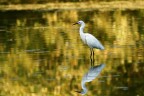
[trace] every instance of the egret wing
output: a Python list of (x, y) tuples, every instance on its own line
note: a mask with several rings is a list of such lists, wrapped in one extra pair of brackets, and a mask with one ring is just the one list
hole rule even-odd
[(100, 64), (102, 65), (95, 66), (90, 68), (88, 72), (83, 76), (82, 82), (89, 82), (95, 79), (100, 73), (103, 68), (104, 68), (105, 64)]
[(88, 33), (85, 33), (86, 42), (90, 48), (95, 48), (102, 49), (103, 51), (104, 48), (102, 44), (101, 44), (99, 40), (92, 35)]

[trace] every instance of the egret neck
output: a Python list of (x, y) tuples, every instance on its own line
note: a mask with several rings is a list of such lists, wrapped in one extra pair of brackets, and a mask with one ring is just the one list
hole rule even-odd
[(85, 23), (82, 23), (79, 30), (80, 34), (80, 36), (83, 42), (86, 44), (85, 35), (83, 31), (85, 26)]
[(80, 27), (80, 34), (82, 34), (85, 26), (85, 23), (82, 23)]
[(83, 93), (83, 95), (87, 93), (87, 89), (85, 85), (85, 82), (82, 82), (81, 85), (82, 85), (82, 89), (83, 89), (81, 93), (82, 95)]

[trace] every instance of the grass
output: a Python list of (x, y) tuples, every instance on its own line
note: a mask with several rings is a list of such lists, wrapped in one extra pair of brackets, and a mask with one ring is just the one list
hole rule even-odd
[(144, 9), (144, 1), (113, 1), (111, 2), (90, 2), (74, 3), (55, 3), (39, 4), (25, 4), (21, 5), (23, 4), (11, 5), (1, 5), (0, 7), (0, 11), (18, 10), (34, 10), (32, 11), (37, 10), (48, 10), (46, 11), (51, 10), (72, 10), (76, 9), (74, 10), (88, 9), (92, 10), (93, 9), (110, 10), (117, 9), (125, 10), (126, 9)]

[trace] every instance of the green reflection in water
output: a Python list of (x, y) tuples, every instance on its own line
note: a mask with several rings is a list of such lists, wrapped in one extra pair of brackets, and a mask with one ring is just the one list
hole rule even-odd
[(144, 49), (143, 50), (144, 45), (143, 14), (144, 10), (129, 10), (121, 11), (117, 10), (111, 11), (84, 11), (70, 10), (68, 11), (35, 12), (20, 11), (18, 12), (15, 11), (11, 12), (1, 12), (0, 18), (0, 72), (0, 95), (11, 95), (15, 96), (22, 95), (30, 95), (35, 96), (39, 95), (46, 96), (59, 96), (72, 95), (76, 96), (79, 95), (73, 91), (77, 90), (81, 90), (81, 86), (80, 84), (83, 74), (87, 72), (90, 67), (89, 48), (83, 44), (79, 36), (78, 30), (79, 26), (72, 26), (73, 23), (81, 19), (86, 22), (86, 26), (85, 31), (90, 33), (97, 37), (103, 44), (107, 48), (103, 51), (95, 50), (95, 65), (103, 63), (107, 64), (102, 72), (100, 77), (96, 79), (92, 82), (86, 85), (89, 90), (87, 94), (91, 96), (95, 95), (99, 96), (103, 95), (110, 96), (122, 96), (143, 95), (143, 79)]

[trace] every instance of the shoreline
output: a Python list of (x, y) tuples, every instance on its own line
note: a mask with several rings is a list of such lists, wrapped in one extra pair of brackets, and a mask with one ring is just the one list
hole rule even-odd
[(39, 4), (24, 4), (8, 5), (0, 5), (0, 11), (32, 11), (43, 10), (47, 11), (56, 10), (75, 10), (88, 9), (93, 10), (91, 9), (98, 10), (110, 10), (117, 9), (124, 10), (129, 9), (133, 10), (140, 9), (144, 9), (144, 1), (132, 1), (134, 2), (126, 1), (113, 1), (111, 2), (91, 2), (71, 3), (72, 2), (68, 3), (55, 3)]

